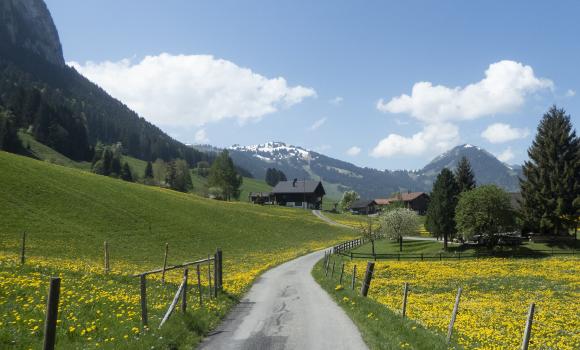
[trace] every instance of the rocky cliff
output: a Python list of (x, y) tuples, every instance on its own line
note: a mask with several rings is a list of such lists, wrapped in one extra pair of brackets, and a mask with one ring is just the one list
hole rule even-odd
[(61, 66), (65, 65), (61, 46), (57, 30), (49, 11), (43, 0), (0, 0), (0, 40), (25, 49), (30, 51), (44, 58), (50, 62)]

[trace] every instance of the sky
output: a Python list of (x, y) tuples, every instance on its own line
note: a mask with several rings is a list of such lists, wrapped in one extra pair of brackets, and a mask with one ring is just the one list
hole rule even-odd
[(539, 120), (552, 104), (567, 110), (576, 128), (580, 119), (580, 20), (580, 1), (236, 1), (46, 0), (59, 33), (67, 63), (176, 139), (186, 143), (206, 143), (221, 147), (279, 141), (299, 146), (359, 165), (382, 169), (420, 169), (439, 153), (466, 142), (482, 147), (509, 164), (521, 164), (534, 137)]

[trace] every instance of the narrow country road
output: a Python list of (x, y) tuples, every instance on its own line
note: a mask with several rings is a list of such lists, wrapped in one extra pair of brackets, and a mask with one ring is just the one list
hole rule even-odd
[(220, 326), (201, 343), (200, 349), (328, 349), (367, 349), (357, 328), (343, 311), (315, 281), (311, 275), (312, 266), (324, 255), (323, 251), (318, 251), (285, 263), (266, 272), (259, 278), (245, 297)]
[(343, 227), (352, 229), (352, 227), (339, 223), (333, 220), (322, 214), (320, 210), (312, 210), (312, 213), (319, 218), (327, 223), (331, 225)]

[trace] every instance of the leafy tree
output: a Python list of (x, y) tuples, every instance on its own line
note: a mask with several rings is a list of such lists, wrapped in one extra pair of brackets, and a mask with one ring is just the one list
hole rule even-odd
[(529, 160), (524, 163), (523, 170), (524, 179), (520, 180), (522, 199), (522, 213), (527, 227), (544, 234), (567, 234), (569, 229), (575, 227), (580, 213), (580, 141), (572, 125), (569, 114), (553, 105), (548, 112), (544, 115), (538, 127), (536, 137), (528, 151)]
[(405, 208), (396, 208), (383, 213), (379, 216), (381, 232), (390, 239), (396, 239), (399, 243), (399, 250), (402, 251), (403, 247), (403, 237), (417, 234), (418, 231), (419, 221), (418, 215), (413, 211)]
[(205, 161), (199, 161), (196, 166), (198, 176), (207, 177), (209, 174), (210, 166), (209, 162)]
[(120, 174), (120, 178), (125, 181), (132, 182), (134, 181), (130, 167), (127, 162), (125, 162), (122, 167)]
[(472, 190), (476, 187), (476, 183), (474, 174), (470, 163), (468, 159), (464, 156), (460, 160), (457, 165), (455, 173), (456, 180), (459, 188), (459, 193), (466, 191)]
[(350, 209), (353, 203), (359, 199), (360, 197), (357, 192), (350, 190), (352, 191), (348, 191), (344, 192), (342, 198), (340, 202), (340, 206), (343, 211), (346, 211)]
[(229, 200), (232, 198), (239, 198), (241, 185), (243, 180), (242, 176), (238, 175), (232, 160), (229, 156), (229, 152), (227, 150), (223, 150), (214, 161), (211, 167), (208, 179), (208, 184), (210, 188), (213, 187), (222, 189), (222, 199)]
[(455, 214), (455, 209), (457, 204), (459, 189), (453, 174), (449, 169), (444, 168), (437, 177), (432, 190), (430, 202), (427, 211), (427, 215), (426, 224), (429, 231), (438, 237), (443, 236), (444, 240), (444, 249), (447, 249), (448, 244), (448, 240), (455, 232), (456, 227), (454, 218)]
[(511, 230), (515, 227), (515, 216), (511, 204), (509, 195), (502, 189), (495, 185), (483, 185), (471, 191), (465, 192), (461, 194), (457, 207), (455, 217), (457, 224), (457, 229), (465, 239), (471, 239), (475, 235), (481, 235), (491, 246), (497, 242), (497, 234), (507, 232)]
[(149, 161), (148, 161), (145, 169), (144, 176), (145, 179), (153, 179), (154, 175), (153, 174), (153, 167), (151, 162)]
[(157, 159), (153, 164), (153, 168), (154, 180), (156, 184), (160, 186), (164, 184), (167, 176), (167, 167), (165, 162), (161, 159)]

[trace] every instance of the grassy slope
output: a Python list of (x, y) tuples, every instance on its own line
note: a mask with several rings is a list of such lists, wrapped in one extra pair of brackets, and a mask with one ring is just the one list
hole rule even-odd
[[(78, 321), (61, 316), (63, 326), (58, 329), (59, 349), (96, 347), (99, 341), (102, 348), (165, 348), (174, 344), (191, 347), (224, 316), (256, 275), (265, 268), (312, 249), (329, 245), (352, 236), (352, 232), (327, 225), (308, 212), (294, 209), (253, 205), (237, 202), (221, 202), (159, 188), (129, 183), (0, 151), (0, 255), (5, 261), (0, 260), (0, 315), (2, 323), (16, 322), (16, 326), (0, 329), (0, 345), (15, 344), (15, 348), (37, 348), (42, 340), (40, 330), (32, 325), (13, 320), (12, 310), (19, 310), (21, 319), (42, 319), (44, 300), (36, 297), (46, 295), (46, 276), (58, 274), (64, 277), (67, 297), (62, 304), (64, 314), (74, 314)], [(140, 335), (133, 334), (134, 326), (139, 326), (135, 279), (123, 276), (161, 265), (164, 242), (170, 243), (169, 265), (204, 257), (219, 247), (223, 249), (226, 290), (235, 294), (222, 296), (211, 308), (196, 309), (186, 316), (179, 313), (171, 320), (174, 326)], [(173, 281), (163, 287), (156, 279), (148, 282), (152, 290), (150, 320), (156, 327), (176, 288), (177, 273), (171, 273)], [(102, 275), (102, 247), (105, 240), (109, 242), (114, 275)], [(22, 268), (14, 263), (23, 231), (27, 231), (27, 265)], [(96, 319), (98, 327), (91, 333), (80, 335), (81, 329)], [(34, 309), (26, 308), (17, 295), (33, 295), (25, 305), (36, 305)], [(116, 315), (121, 309), (125, 323), (120, 325)], [(30, 282), (40, 279), (40, 287), (31, 288)], [(193, 292), (188, 294), (193, 306), (196, 297)], [(102, 310), (107, 317), (95, 315), (96, 310)], [(97, 294), (99, 299), (87, 301), (88, 297)], [(90, 274), (82, 266), (90, 266)], [(103, 344), (109, 336), (109, 345)]]
[(0, 208), (0, 250), (14, 249), (22, 231), (28, 231), (30, 238), (30, 253), (46, 256), (62, 256), (100, 260), (102, 242), (106, 239), (110, 242), (116, 255), (122, 255), (125, 260), (146, 263), (157, 263), (161, 244), (167, 241), (173, 245), (171, 259), (179, 261), (208, 253), (221, 246), (229, 257), (240, 257), (251, 251), (266, 251), (279, 247), (296, 247), (310, 240), (326, 240), (341, 235), (350, 235), (348, 231), (337, 229), (323, 223), (309, 213), (285, 208), (252, 206), (244, 203), (215, 201), (163, 189), (125, 182), (55, 165), (48, 164), (23, 157), (0, 152), (0, 202), (4, 204)]
[(22, 131), (19, 131), (18, 135), (24, 147), (29, 149), (30, 154), (37, 159), (46, 161), (51, 163), (74, 168), (89, 170), (90, 168), (90, 162), (76, 162), (47, 146), (37, 141), (30, 135)]
[(330, 265), (335, 262), (337, 267), (333, 277), (330, 273), (325, 277), (322, 261), (316, 265), (312, 272), (314, 277), (317, 281), (343, 309), (358, 327), (365, 342), (371, 350), (380, 349), (439, 349), (460, 348), (455, 344), (448, 346), (442, 336), (428, 330), (416, 322), (402, 317), (388, 308), (369, 298), (364, 298), (359, 295), (361, 272), (358, 273), (358, 282), (355, 287), (355, 291), (350, 289), (351, 277), (346, 271), (343, 280), (344, 289), (335, 290), (339, 282), (340, 269), (338, 268), (343, 260), (339, 257), (334, 257)]

